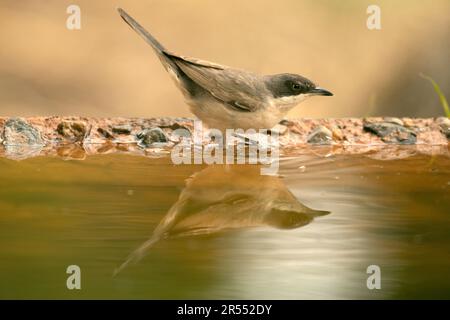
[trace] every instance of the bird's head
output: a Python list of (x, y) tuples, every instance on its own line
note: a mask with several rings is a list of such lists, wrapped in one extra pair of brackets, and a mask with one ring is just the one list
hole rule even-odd
[(265, 76), (265, 85), (272, 95), (273, 103), (278, 106), (292, 107), (301, 102), (308, 97), (316, 95), (327, 96), (332, 96), (332, 93), (315, 85), (313, 82), (306, 78), (296, 74), (291, 74), (285, 73), (283, 74), (271, 75)]

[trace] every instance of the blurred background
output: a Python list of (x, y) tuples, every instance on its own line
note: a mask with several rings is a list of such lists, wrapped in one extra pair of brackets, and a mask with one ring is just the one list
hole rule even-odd
[[(450, 95), (449, 59), (450, 55), (450, 0), (420, 1), (416, 0), (378, 1), (296, 0), (262, 1), (258, 0), (240, 1), (182, 0), (52, 1), (0, 0), (0, 116), (72, 115), (108, 117), (117, 116), (140, 117), (167, 116), (191, 116), (181, 96), (149, 46), (122, 21), (116, 11), (119, 6), (125, 9), (169, 49), (178, 53), (264, 74), (288, 72), (304, 75), (334, 93), (334, 97), (314, 97), (291, 111), (290, 117), (401, 116), (427, 117), (443, 115), (442, 107), (430, 83), (418, 75), (422, 72), (434, 78), (448, 99)], [(67, 8), (72, 3), (81, 7), (81, 30), (66, 29)], [(381, 7), (381, 30), (367, 30), (367, 7), (374, 3)]]

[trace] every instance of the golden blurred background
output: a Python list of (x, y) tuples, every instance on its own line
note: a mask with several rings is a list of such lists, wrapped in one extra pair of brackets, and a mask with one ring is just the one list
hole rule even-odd
[[(304, 75), (334, 93), (335, 97), (313, 97), (290, 112), (290, 117), (401, 116), (437, 116), (444, 115), (439, 100), (430, 83), (419, 76), (421, 72), (433, 77), (446, 95), (450, 96), (449, 58), (450, 54), (450, 0), (418, 1), (306, 0), (250, 1), (174, 0), (63, 1), (59, 0), (0, 0), (0, 116), (60, 115), (149, 117), (156, 116), (191, 116), (183, 99), (149, 46), (122, 21), (116, 11), (116, 7), (122, 7), (145, 27), (171, 51), (263, 74), (289, 72)], [(66, 29), (67, 8), (72, 3), (81, 7), (81, 30)], [(381, 9), (381, 30), (367, 30), (367, 6), (377, 4)]]

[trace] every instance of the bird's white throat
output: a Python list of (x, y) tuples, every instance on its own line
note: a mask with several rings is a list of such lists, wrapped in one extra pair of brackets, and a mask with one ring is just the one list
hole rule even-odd
[(299, 94), (301, 95), (287, 96), (276, 98), (272, 98), (272, 99), (271, 103), (276, 106), (284, 109), (285, 108), (291, 109), (297, 105), (302, 102), (310, 96), (309, 94)]

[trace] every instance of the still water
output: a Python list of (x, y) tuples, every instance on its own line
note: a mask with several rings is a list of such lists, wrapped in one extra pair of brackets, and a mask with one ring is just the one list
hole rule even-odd
[[(420, 155), (398, 160), (382, 161), (363, 156), (336, 155), (327, 157), (312, 154), (286, 157), (281, 161), (280, 176), (260, 176), (259, 167), (240, 165), (223, 166), (173, 165), (168, 157), (155, 159), (138, 156), (114, 154), (92, 156), (80, 161), (67, 161), (54, 157), (40, 157), (19, 161), (0, 158), (0, 298), (142, 298), (255, 299), (450, 298), (450, 159), (442, 156), (431, 157)], [(68, 290), (66, 267), (77, 264), (81, 269), (81, 290)], [(369, 275), (366, 271), (369, 265), (378, 265), (381, 271), (381, 289), (368, 290), (366, 282)]]

